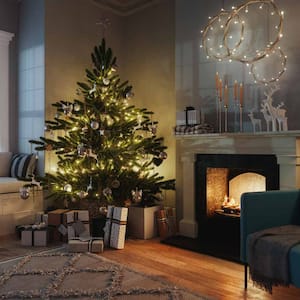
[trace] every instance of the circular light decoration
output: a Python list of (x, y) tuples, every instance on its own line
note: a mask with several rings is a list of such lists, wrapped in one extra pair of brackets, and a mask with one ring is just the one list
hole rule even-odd
[(233, 48), (237, 47), (241, 44), (244, 30), (244, 26), (241, 21), (237, 13), (234, 17), (234, 26), (229, 29), (235, 33), (228, 33), (228, 37), (230, 38), (230, 43), (224, 44), (224, 39), (225, 35), (224, 32), (225, 26), (231, 16), (231, 12), (226, 11), (222, 9), (219, 14), (210, 19), (209, 23), (206, 26), (203, 31), (202, 40), (202, 45), (205, 49), (207, 57), (211, 57), (218, 60), (221, 60), (229, 57), (230, 53), (229, 47), (233, 44)]
[(265, 57), (261, 60), (254, 62), (251, 66), (251, 72), (253, 76), (255, 81), (262, 84), (267, 84), (273, 82), (278, 81), (281, 76), (286, 70), (286, 63), (287, 59), (283, 52), (280, 48), (276, 48), (269, 53), (267, 53)]
[[(234, 8), (225, 25), (224, 32), (224, 45), (226, 49), (229, 49), (229, 56), (231, 59), (239, 61), (243, 63), (252, 63), (264, 58), (267, 54), (271, 52), (282, 37), (283, 16), (283, 12), (280, 12), (278, 8), (272, 0), (252, 0), (243, 4), (236, 8)], [(234, 47), (230, 47), (230, 39), (231, 33), (237, 21), (237, 15), (245, 27), (245, 29), (241, 38), (241, 43)]]

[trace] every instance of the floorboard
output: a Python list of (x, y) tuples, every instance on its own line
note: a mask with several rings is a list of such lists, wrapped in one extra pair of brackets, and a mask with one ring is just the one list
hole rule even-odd
[(249, 279), (248, 290), (244, 291), (244, 266), (238, 263), (178, 248), (168, 245), (160, 243), (159, 239), (145, 240), (138, 240), (130, 239), (126, 241), (125, 248), (122, 250), (106, 249), (102, 255), (107, 258), (116, 261), (134, 269), (152, 275), (156, 275), (170, 281), (179, 286), (186, 288), (202, 295), (207, 296), (211, 299), (226, 299), (230, 300), (245, 299), (265, 300), (270, 299), (282, 300), (283, 299), (300, 300), (300, 289), (293, 287), (275, 287), (272, 295), (253, 286), (253, 284)]
[[(107, 249), (99, 255), (115, 261), (141, 272), (151, 275), (156, 275), (177, 285), (212, 299), (229, 300), (245, 299), (266, 300), (272, 299), (279, 300), (300, 300), (300, 289), (293, 287), (274, 287), (272, 295), (253, 286), (252, 282), (249, 279), (248, 290), (244, 291), (244, 266), (238, 263), (195, 252), (160, 243), (159, 239), (146, 240), (128, 239), (125, 244), (125, 248), (121, 250)], [(26, 254), (26, 252), (30, 252), (33, 248), (24, 247), (20, 246), (20, 240), (13, 238), (0, 238), (0, 258), (5, 259), (12, 257)]]

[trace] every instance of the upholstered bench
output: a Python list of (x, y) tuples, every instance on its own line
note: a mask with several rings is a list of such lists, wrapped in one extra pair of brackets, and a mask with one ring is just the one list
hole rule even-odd
[(15, 226), (21, 224), (28, 224), (33, 222), (36, 212), (43, 210), (43, 191), (40, 189), (33, 189), (30, 193), (28, 199), (22, 199), (20, 196), (20, 188), (29, 183), (36, 167), (36, 159), (34, 154), (14, 154), (10, 152), (0, 152), (0, 236), (12, 234), (15, 232)]

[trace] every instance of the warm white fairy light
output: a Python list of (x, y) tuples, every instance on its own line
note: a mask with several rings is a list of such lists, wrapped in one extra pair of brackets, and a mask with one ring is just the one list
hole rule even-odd
[[(233, 60), (245, 63), (249, 66), (258, 61), (264, 58), (268, 58), (272, 50), (274, 50), (280, 40), (283, 36), (282, 31), (284, 12), (279, 10), (273, 0), (251, 0), (237, 7), (233, 6), (231, 12), (226, 11), (222, 8), (219, 14), (213, 17), (209, 17), (209, 22), (204, 30), (200, 31), (203, 32), (201, 48), (205, 49), (208, 59), (212, 58), (221, 61), (224, 59), (228, 59), (230, 63)], [(249, 47), (243, 45), (244, 41), (248, 42), (245, 38), (244, 34), (246, 34), (244, 31), (246, 24), (240, 15), (243, 13), (250, 14), (250, 8), (255, 8), (260, 10), (264, 9), (264, 13), (273, 17), (272, 19), (274, 22), (274, 17), (278, 17), (278, 23), (274, 27), (277, 32), (274, 37), (274, 39), (269, 41), (265, 48), (253, 50), (255, 54), (244, 53)], [(214, 31), (215, 27), (219, 34), (223, 32), (223, 43), (214, 43), (214, 39), (219, 38), (218, 34), (212, 32), (210, 36), (208, 36), (208, 32)], [(286, 58), (285, 56), (282, 70), (277, 74), (280, 76), (274, 76), (269, 79), (271, 82), (278, 80), (278, 79), (286, 69), (285, 67), (286, 63)], [(230, 47), (229, 45), (229, 41), (233, 42), (233, 36), (230, 30), (234, 30), (237, 41), (235, 45)], [(250, 69), (256, 83), (257, 82), (264, 82), (268, 80), (266, 78), (260, 79), (256, 78), (256, 74), (252, 73), (253, 68)], [(218, 26), (213, 26), (215, 22), (219, 22)], [(239, 26), (236, 30), (233, 26)], [(242, 46), (246, 49), (244, 52)]]

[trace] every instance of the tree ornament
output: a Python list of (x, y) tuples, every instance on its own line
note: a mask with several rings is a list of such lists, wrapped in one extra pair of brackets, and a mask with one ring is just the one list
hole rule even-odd
[(81, 108), (80, 104), (76, 103), (74, 105), (74, 111), (78, 112), (82, 109)]
[(110, 81), (108, 78), (103, 78), (103, 82), (105, 85), (109, 85)]
[(109, 187), (105, 187), (107, 188), (103, 189), (103, 195), (108, 198), (112, 195), (112, 191)]
[(72, 188), (71, 184), (66, 184), (64, 187), (64, 191), (68, 192), (72, 192)]
[(82, 144), (79, 144), (77, 147), (77, 151), (79, 156), (85, 156), (87, 152), (87, 151), (86, 147)]
[(126, 99), (131, 99), (134, 95), (135, 94), (131, 92), (127, 92), (126, 95)]
[(131, 193), (132, 194), (133, 202), (137, 203), (141, 202), (142, 198), (142, 194), (143, 194), (142, 190), (138, 190), (138, 188), (135, 189), (137, 190), (132, 190)]
[(161, 153), (160, 151), (159, 158), (162, 159), (166, 159), (167, 157), (167, 153), (163, 151)]
[(91, 121), (90, 125), (92, 129), (97, 130), (99, 127), (99, 123), (96, 121)]
[(157, 131), (157, 125), (155, 124), (153, 124), (149, 126), (150, 131), (152, 135), (156, 135)]
[(73, 107), (73, 105), (71, 104), (67, 104), (69, 105), (62, 104), (62, 108), (65, 115), (70, 116), (72, 115)]
[(96, 153), (95, 152), (94, 154), (92, 149), (87, 149), (86, 153), (88, 157), (94, 158), (98, 163), (98, 157)]
[(102, 127), (99, 131), (100, 136), (104, 136), (105, 135), (105, 131)]
[(96, 93), (96, 85), (94, 82), (93, 87), (89, 92), (90, 95), (94, 93), (95, 91)]
[(82, 132), (85, 133), (88, 131), (88, 127), (86, 125), (82, 128)]
[(81, 199), (85, 198), (88, 194), (87, 192), (83, 191), (79, 191), (77, 194), (77, 196)]
[(116, 189), (120, 187), (120, 181), (116, 179), (114, 180), (113, 180), (111, 184), (112, 188)]
[(47, 124), (44, 125), (44, 130), (45, 132), (49, 132), (50, 130), (50, 126)]
[(107, 207), (103, 206), (102, 205), (99, 209), (100, 214), (104, 216), (108, 215), (107, 214)]
[(92, 183), (92, 177), (90, 177), (90, 182), (88, 186), (87, 187), (86, 193), (87, 191), (87, 193), (91, 191), (92, 191), (93, 188)]
[(28, 199), (30, 195), (29, 190), (29, 188), (25, 187), (21, 187), (20, 190), (20, 197), (24, 200)]
[(45, 150), (48, 151), (52, 151), (53, 150), (53, 146), (50, 144), (49, 144), (45, 146)]

